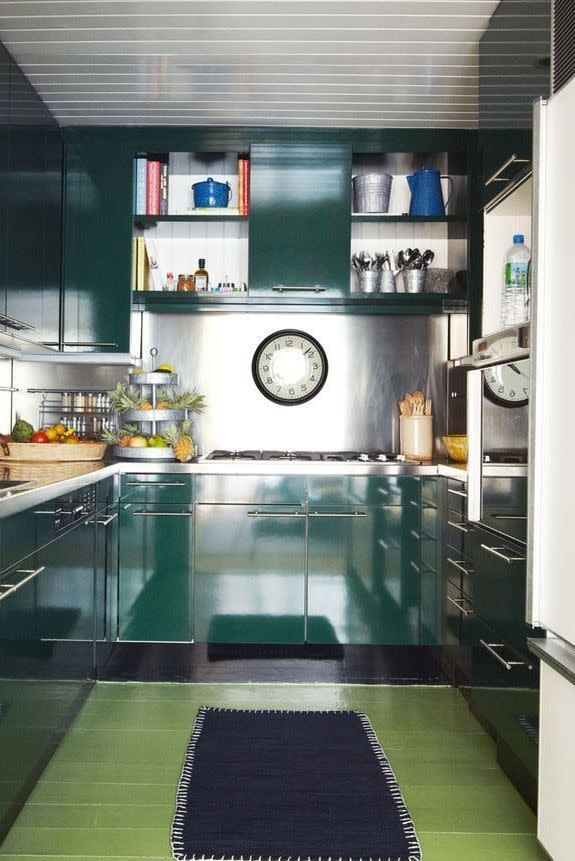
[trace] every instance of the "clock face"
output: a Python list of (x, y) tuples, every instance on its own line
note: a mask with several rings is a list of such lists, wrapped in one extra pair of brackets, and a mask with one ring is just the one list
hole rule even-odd
[(517, 407), (527, 405), (529, 396), (529, 359), (524, 359), (519, 361), (501, 365), (485, 370), (484, 375), (486, 395), (497, 404)]
[(312, 336), (298, 330), (282, 330), (270, 335), (259, 345), (254, 354), (252, 368), (254, 380), (260, 391), (269, 399), (279, 404), (292, 405), (304, 403), (318, 394), (326, 381), (328, 369), (327, 357), (322, 347)]

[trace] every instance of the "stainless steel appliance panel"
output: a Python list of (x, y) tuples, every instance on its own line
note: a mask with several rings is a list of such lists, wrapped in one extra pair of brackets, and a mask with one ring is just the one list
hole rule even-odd
[[(201, 454), (220, 448), (249, 449), (283, 448), (292, 450), (399, 449), (398, 399), (417, 388), (428, 391), (433, 400), (435, 433), (438, 440), (445, 427), (445, 365), (448, 355), (448, 316), (427, 317), (269, 313), (247, 314), (206, 312), (202, 314), (176, 315), (144, 313), (143, 325), (143, 357), (156, 345), (161, 360), (173, 363), (186, 386), (197, 386), (207, 396), (206, 414), (196, 417), (193, 434)], [(251, 365), (254, 350), (268, 334), (287, 328), (302, 330), (317, 338), (327, 352), (329, 370), (324, 389), (312, 400), (297, 407), (273, 404), (258, 391), (252, 378)]]

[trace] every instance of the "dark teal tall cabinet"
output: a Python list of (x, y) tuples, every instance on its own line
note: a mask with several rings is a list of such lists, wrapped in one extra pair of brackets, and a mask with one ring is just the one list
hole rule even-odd
[(63, 160), (63, 143), (58, 125), (19, 68), (4, 48), (0, 47), (0, 313), (28, 325), (31, 339), (57, 344), (59, 339)]

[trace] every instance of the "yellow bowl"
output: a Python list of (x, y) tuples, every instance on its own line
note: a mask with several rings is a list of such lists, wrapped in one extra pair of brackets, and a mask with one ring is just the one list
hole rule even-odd
[(467, 462), (468, 456), (467, 435), (448, 435), (446, 436), (442, 436), (442, 441), (449, 458), (457, 462)]

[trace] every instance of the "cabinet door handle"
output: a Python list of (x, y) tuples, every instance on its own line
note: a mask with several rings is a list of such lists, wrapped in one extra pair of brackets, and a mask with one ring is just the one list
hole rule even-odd
[(472, 616), (474, 613), (473, 609), (465, 609), (460, 602), (463, 602), (464, 599), (454, 599), (447, 595), (446, 596), (447, 600), (458, 609), (461, 614), (466, 617)]
[(142, 481), (128, 481), (125, 486), (132, 487), (185, 487), (187, 482), (164, 482)]
[(495, 182), (509, 182), (510, 178), (500, 176), (507, 168), (513, 164), (521, 164), (528, 163), (530, 159), (519, 158), (516, 154), (512, 154), (485, 182), (485, 187)]
[(409, 505), (418, 509), (420, 508), (420, 503), (417, 501), (413, 500), (409, 500)]
[(411, 567), (415, 570), (417, 574), (421, 574), (421, 570), (419, 566), (413, 561), (409, 562), (410, 566)]
[(448, 520), (447, 525), (456, 529), (461, 532), (466, 534), (470, 532), (469, 528), (453, 521)]
[(246, 516), (253, 518), (301, 518), (307, 516), (302, 512), (269, 512), (249, 511)]
[(2, 584), (2, 588), (6, 590), (0, 596), (0, 601), (4, 599), (15, 592), (28, 582), (37, 576), (45, 570), (45, 566), (41, 566), (35, 570), (29, 569), (20, 569), (16, 570), (15, 574), (23, 574), (27, 575), (22, 580), (15, 584)]
[(518, 521), (523, 520), (527, 520), (527, 515), (513, 515), (495, 514), (491, 516), (494, 518), (492, 519), (511, 520)]
[(448, 493), (460, 497), (467, 499), (467, 493), (463, 491), (452, 489), (448, 489)]
[(62, 342), (62, 347), (116, 347), (119, 345), (115, 342), (83, 342), (77, 341), (75, 342)]
[(351, 512), (342, 512), (322, 513), (317, 511), (315, 512), (310, 512), (308, 517), (315, 518), (328, 518), (332, 519), (337, 518), (364, 518), (368, 516), (366, 512), (357, 511)]
[(153, 512), (139, 511), (135, 511), (131, 513), (133, 516), (154, 517), (192, 517), (192, 512)]
[(421, 536), (419, 532), (418, 532), (414, 529), (410, 529), (410, 535), (416, 539), (416, 540), (420, 540), (421, 538)]
[(298, 285), (288, 285), (278, 284), (271, 287), (272, 291), (277, 292), (313, 292), (315, 293), (326, 292), (326, 288), (318, 284), (312, 286)]
[(101, 519), (96, 518), (95, 520), (90, 520), (86, 521), (86, 526), (91, 525), (101, 525), (106, 527), (118, 517), (118, 512), (108, 516)]
[(515, 667), (520, 667), (525, 666), (527, 669), (532, 670), (532, 666), (527, 664), (523, 661), (506, 661), (497, 651), (496, 649), (505, 648), (505, 643), (488, 643), (481, 639), (480, 640), (480, 644), (501, 664), (509, 671)]
[(463, 573), (467, 575), (473, 574), (473, 568), (466, 568), (462, 563), (462, 562), (448, 557), (447, 562)]
[(524, 562), (526, 558), (523, 556), (509, 556), (502, 552), (506, 548), (498, 547), (491, 547), (481, 543), (481, 549), (503, 560), (508, 564), (511, 564), (517, 562)]

